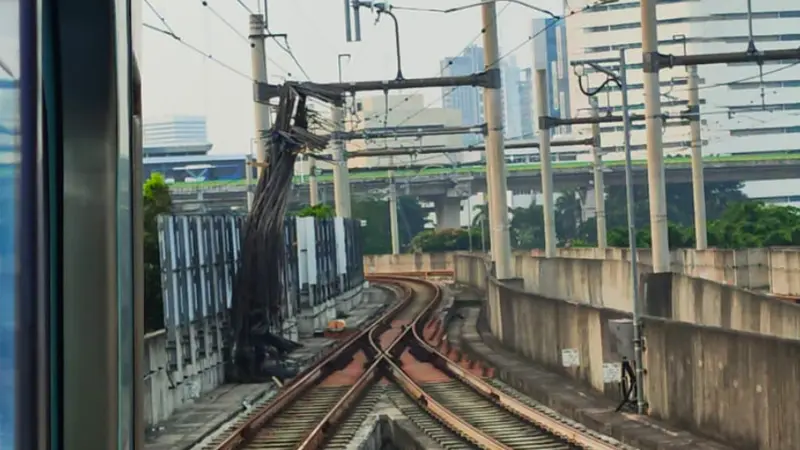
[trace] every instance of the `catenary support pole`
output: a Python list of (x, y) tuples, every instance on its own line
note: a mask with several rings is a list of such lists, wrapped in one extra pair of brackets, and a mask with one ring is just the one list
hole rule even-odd
[(315, 206), (319, 204), (319, 189), (316, 171), (316, 162), (314, 158), (309, 157), (307, 162), (307, 166), (309, 181), (309, 201), (311, 206)]
[(644, 369), (643, 362), (643, 354), (641, 330), (641, 306), (639, 296), (639, 288), (638, 259), (636, 241), (634, 187), (630, 137), (631, 122), (629, 111), (626, 71), (626, 62), (625, 49), (620, 49), (620, 76), (624, 133), (625, 169), (627, 214), (629, 233), (628, 232), (631, 263), (631, 294), (633, 306), (634, 357), (636, 380), (637, 413), (642, 414), (646, 413), (643, 384)]
[[(545, 257), (550, 258), (556, 257), (556, 238), (554, 214), (554, 199), (550, 131), (543, 120), (539, 120), (539, 150), (541, 169), (541, 180), (543, 200), (543, 207), (545, 234)], [(536, 110), (540, 115), (549, 111), (548, 104), (547, 73), (546, 69), (537, 67), (535, 74), (536, 96)]]
[[(249, 21), (249, 39), (251, 46), (252, 77), (257, 86), (260, 83), (268, 83), (266, 60), (264, 15), (258, 14), (251, 14)], [(266, 149), (267, 141), (265, 137), (266, 132), (271, 128), (271, 123), (270, 108), (268, 103), (254, 102), (255, 110), (255, 129), (256, 159), (258, 163), (266, 163)], [(257, 167), (259, 178), (263, 169), (262, 165)]]
[[(595, 210), (597, 241), (597, 247), (604, 250), (607, 246), (607, 232), (605, 202), (605, 191), (602, 160), (601, 134), (599, 122), (592, 124), (592, 135), (594, 143), (592, 147), (593, 173), (593, 180), (595, 196)], [(599, 118), (599, 107), (596, 97), (590, 97), (589, 101), (591, 105), (593, 118)]]
[[(390, 223), (390, 228), (392, 247), (392, 254), (396, 255), (400, 254), (399, 228), (398, 219), (398, 202), (396, 185), (394, 177), (394, 171), (388, 171), (389, 189), (389, 201)], [(393, 166), (393, 157), (390, 157), (390, 166)]]
[[(338, 139), (332, 141), (334, 153), (333, 179), (336, 216), (347, 218), (351, 217), (350, 205), (349, 178), (345, 147), (345, 141)], [(344, 131), (344, 113), (342, 107), (334, 106), (332, 112), (335, 131)]]
[(663, 127), (661, 110), (659, 72), (657, 49), (657, 29), (656, 0), (641, 0), (642, 41), (644, 94), (647, 142), (647, 166), (650, 209), (652, 248), (652, 264), (654, 273), (670, 272), (670, 259), (667, 223), (664, 160), (662, 138), (662, 131)]
[(691, 160), (695, 234), (697, 250), (707, 250), (706, 208), (702, 150), (700, 106), (699, 95), (699, 79), (697, 66), (687, 66), (688, 76), (689, 97), (688, 101), (691, 138)]
[[(491, 246), (492, 258), (495, 264), (496, 276), (500, 280), (513, 278), (508, 218), (506, 171), (505, 167), (502, 112), (502, 89), (501, 82), (497, 82), (494, 87), (484, 89), (484, 105), (487, 124), (486, 149), (486, 168), (488, 185)], [(487, 70), (497, 69), (500, 56), (495, 1), (482, 3), (481, 9), (483, 28), (484, 58)]]

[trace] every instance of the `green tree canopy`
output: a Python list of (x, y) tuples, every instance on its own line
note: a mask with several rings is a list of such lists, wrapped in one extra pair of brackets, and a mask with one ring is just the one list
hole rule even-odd
[(313, 217), (321, 219), (329, 219), (335, 217), (335, 209), (331, 205), (325, 204), (318, 204), (312, 206), (308, 205), (297, 211), (291, 212), (289, 214), (299, 217)]
[[(352, 203), (352, 214), (354, 218), (366, 221), (366, 225), (363, 229), (364, 254), (391, 254), (391, 242), (389, 210), (388, 201), (383, 199), (363, 199)], [(407, 248), (413, 237), (423, 231), (427, 222), (427, 214), (415, 197), (401, 196), (398, 200), (398, 225), (401, 248)]]
[(161, 174), (153, 173), (143, 186), (144, 234), (144, 244), (145, 324), (147, 332), (164, 328), (163, 303), (161, 281), (160, 255), (159, 248), (157, 222), (158, 215), (171, 212), (172, 203), (169, 191), (169, 187)]
[[(760, 202), (743, 202), (730, 205), (717, 219), (708, 222), (708, 243), (710, 247), (730, 249), (770, 247), (771, 246), (793, 246), (800, 245), (800, 209), (788, 206), (767, 205)], [(695, 238), (693, 225), (685, 226), (671, 221), (668, 226), (670, 248), (690, 248), (695, 246)], [(610, 246), (628, 247), (628, 229), (619, 227), (609, 231), (608, 240)], [(637, 231), (637, 246), (644, 248), (651, 246), (650, 228)]]

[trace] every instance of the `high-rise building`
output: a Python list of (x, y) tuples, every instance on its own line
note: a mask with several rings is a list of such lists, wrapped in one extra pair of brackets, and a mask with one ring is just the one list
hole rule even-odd
[(0, 152), (6, 151), (10, 151), (14, 148), (18, 125), (18, 101), (17, 86), (15, 81), (8, 79), (0, 79)]
[[(570, 21), (559, 20), (551, 18), (533, 20), (533, 33), (536, 37), (533, 41), (533, 52), (534, 60), (546, 64), (548, 97), (548, 116), (566, 118), (571, 117), (570, 77), (571, 73), (569, 65), (567, 38), (565, 23)], [(564, 126), (553, 130), (554, 134), (570, 133), (571, 126)], [(536, 111), (537, 117), (540, 112)]]
[[(357, 120), (350, 129), (355, 131), (386, 127), (394, 130), (415, 132), (426, 130), (433, 130), (462, 125), (461, 111), (455, 109), (426, 107), (427, 102), (422, 94), (408, 95), (379, 95), (358, 97), (356, 107)], [(431, 135), (422, 137), (418, 136), (352, 140), (347, 142), (347, 150), (355, 154), (360, 150), (381, 150), (385, 148), (406, 148), (410, 150), (422, 147), (459, 147), (462, 143), (462, 135)], [(435, 154), (419, 156), (408, 156), (351, 158), (348, 162), (348, 167), (376, 167), (393, 165), (442, 165), (447, 166), (463, 160), (463, 154)], [(387, 103), (389, 110), (387, 114)]]
[[(763, 63), (763, 83), (756, 64), (717, 64), (697, 67), (700, 80), (700, 108), (704, 154), (756, 154), (760, 152), (800, 151), (795, 136), (800, 135), (800, 68), (795, 61), (776, 61)], [(665, 54), (702, 54), (724, 52), (745, 52), (749, 39), (748, 2), (705, 0), (660, 0), (657, 5), (659, 52)], [(572, 61), (591, 61), (617, 71), (619, 48), (631, 49), (626, 53), (629, 97), (632, 112), (642, 114), (644, 107), (641, 45), (642, 37), (639, 1), (626, 0), (596, 8), (566, 19), (569, 55)], [(796, 48), (800, 43), (797, 25), (800, 15), (800, 4), (795, 0), (769, 0), (753, 3), (752, 27), (755, 44), (759, 50)], [(663, 112), (675, 114), (685, 111), (688, 97), (687, 76), (684, 66), (660, 71)], [(746, 182), (745, 192), (752, 197), (765, 199), (784, 198), (800, 191), (800, 180)], [(664, 154), (688, 153), (690, 136), (688, 123), (675, 120), (665, 121), (663, 144)], [(620, 151), (623, 137), (621, 124), (602, 125), (603, 146), (606, 151)], [(645, 123), (633, 123), (631, 137), (632, 150), (643, 157), (646, 146)], [(619, 90), (612, 83), (610, 93), (598, 96), (601, 105), (620, 112), (621, 99)], [(576, 83), (571, 83), (571, 106), (574, 114), (589, 106), (587, 98), (580, 92)], [(587, 84), (596, 87), (605, 79), (604, 75), (587, 70)]]
[(208, 153), (213, 145), (208, 141), (206, 119), (202, 116), (175, 116), (169, 118), (154, 120), (146, 120), (143, 126), (143, 144), (145, 157), (162, 156), (203, 155)]
[(510, 56), (508, 62), (502, 63), (503, 78), (504, 116), (504, 135), (507, 140), (519, 139), (522, 133), (521, 128), (521, 110), (519, 86), (520, 75), (521, 71), (516, 62), (516, 57)]
[[(482, 89), (474, 87), (465, 86), (453, 88), (443, 88), (443, 105), (445, 109), (461, 111), (461, 125), (468, 126), (480, 124), (485, 122), (484, 115), (483, 94)], [(464, 50), (461, 55), (441, 60), (442, 71), (444, 76), (461, 76), (483, 71), (484, 67), (483, 48), (472, 44)], [(463, 135), (462, 140), (464, 145), (471, 145), (481, 143), (483, 137), (472, 135)]]
[(533, 92), (532, 69), (527, 68), (520, 70), (517, 86), (519, 99), (520, 121), (520, 139), (533, 139), (534, 135)]

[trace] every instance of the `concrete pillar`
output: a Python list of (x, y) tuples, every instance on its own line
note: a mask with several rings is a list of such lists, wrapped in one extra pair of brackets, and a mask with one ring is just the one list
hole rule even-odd
[(461, 212), (461, 198), (453, 197), (441, 197), (434, 200), (437, 226), (437, 229), (461, 228), (460, 220)]

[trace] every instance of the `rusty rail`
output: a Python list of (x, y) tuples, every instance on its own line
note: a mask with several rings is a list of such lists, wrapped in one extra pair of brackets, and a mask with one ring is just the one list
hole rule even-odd
[[(275, 399), (271, 401), (268, 407), (231, 433), (217, 448), (217, 450), (236, 450), (251, 440), (260, 429), (286, 407), (291, 404), (305, 391), (319, 382), (325, 375), (326, 367), (349, 352), (356, 351), (358, 341), (369, 335), (373, 329), (391, 318), (404, 308), (413, 297), (413, 292), (408, 290), (403, 293), (403, 300), (398, 302), (368, 326), (347, 338), (324, 357), (321, 361), (305, 370), (293, 379)], [(365, 378), (369, 374), (369, 370), (361, 377)], [(377, 281), (379, 277), (372, 277)], [(353, 386), (354, 389), (359, 383)]]
[(436, 359), (449, 374), (507, 411), (522, 418), (528, 422), (553, 434), (585, 448), (590, 448), (594, 450), (618, 450), (618, 446), (598, 437), (575, 428), (556, 419), (523, 403), (486, 382), (482, 379), (466, 370), (433, 347), (420, 335), (419, 327), (413, 326), (412, 332), (418, 346), (424, 349)]

